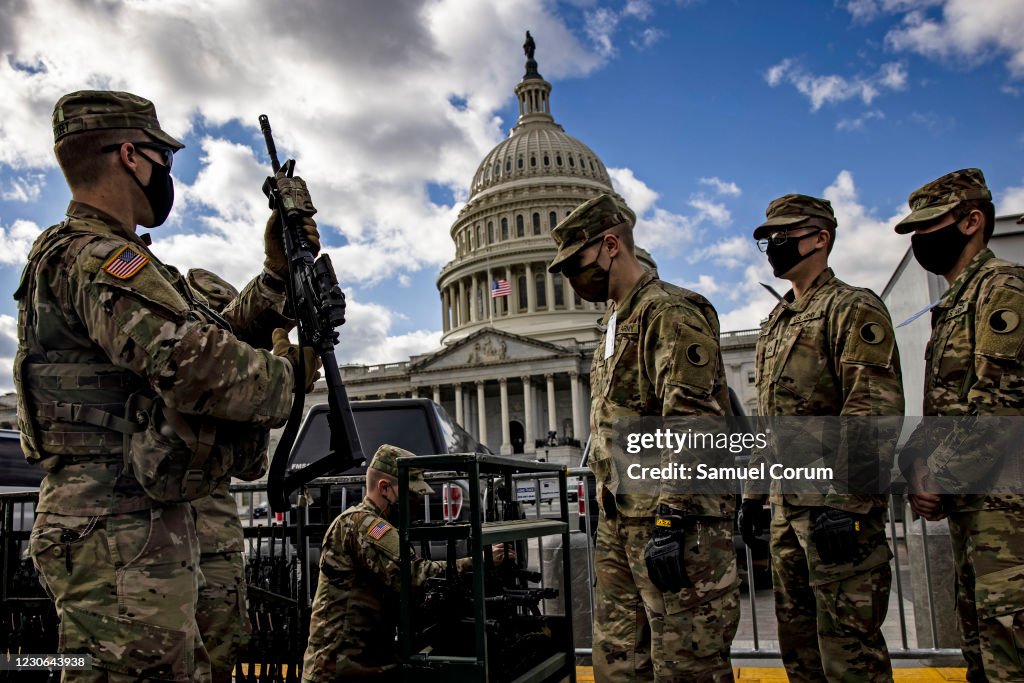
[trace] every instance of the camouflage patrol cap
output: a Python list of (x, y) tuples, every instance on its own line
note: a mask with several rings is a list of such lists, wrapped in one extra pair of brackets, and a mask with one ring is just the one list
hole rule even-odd
[(153, 103), (147, 99), (126, 92), (114, 91), (88, 90), (66, 94), (57, 101), (52, 114), (52, 124), (55, 143), (67, 135), (86, 131), (108, 129), (140, 129), (156, 140), (167, 145), (176, 151), (186, 146), (162, 130), (159, 124)]
[(787, 194), (772, 201), (766, 209), (766, 216), (767, 220), (756, 228), (753, 233), (754, 240), (768, 237), (771, 233), (792, 228), (803, 227), (803, 223), (808, 223), (807, 227), (814, 226), (824, 229), (834, 230), (837, 224), (831, 203), (827, 200), (800, 194)]
[[(394, 477), (398, 477), (398, 469), (397, 458), (404, 457), (416, 457), (413, 453), (401, 448), (387, 444), (383, 444), (377, 450), (369, 467)], [(422, 469), (410, 468), (410, 475), (409, 488), (411, 492), (423, 495), (433, 494), (434, 490), (427, 483), (424, 478)]]
[(579, 252), (597, 237), (606, 231), (624, 224), (635, 225), (636, 215), (623, 203), (617, 200), (609, 194), (605, 193), (591, 199), (577, 207), (573, 212), (552, 229), (551, 234), (559, 249), (548, 269), (549, 273), (558, 273), (565, 261)]
[(897, 224), (894, 229), (898, 234), (906, 234), (940, 218), (958, 206), (961, 202), (978, 199), (991, 200), (992, 196), (988, 188), (982, 170), (975, 168), (968, 168), (949, 173), (927, 184), (910, 194), (908, 201), (912, 213)]

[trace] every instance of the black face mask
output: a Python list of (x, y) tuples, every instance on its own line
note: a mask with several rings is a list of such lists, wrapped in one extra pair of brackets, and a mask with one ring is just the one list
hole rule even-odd
[(766, 248), (766, 252), (769, 262), (772, 266), (774, 276), (780, 278), (799, 263), (814, 253), (817, 249), (811, 251), (806, 254), (801, 254), (799, 250), (799, 242), (804, 238), (816, 236), (819, 232), (813, 232), (802, 236), (790, 237), (781, 245), (777, 244), (770, 240)]
[(162, 225), (166, 220), (173, 205), (174, 197), (174, 187), (169, 168), (146, 157), (152, 168), (149, 184), (144, 187), (136, 174), (129, 172), (144, 194), (150, 206), (153, 216), (153, 223), (145, 227), (153, 228)]
[(586, 301), (598, 303), (606, 302), (609, 297), (609, 280), (610, 272), (594, 261), (568, 277), (570, 284), (579, 296)]
[(959, 221), (929, 233), (915, 233), (912, 237), (912, 248), (915, 258), (924, 269), (940, 276), (945, 275), (953, 269), (967, 244), (971, 240), (971, 236), (963, 233), (959, 228)]

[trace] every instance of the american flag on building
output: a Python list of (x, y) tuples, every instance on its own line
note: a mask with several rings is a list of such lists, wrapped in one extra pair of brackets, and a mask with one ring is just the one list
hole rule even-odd
[(136, 274), (141, 268), (147, 264), (149, 260), (147, 256), (127, 245), (104, 264), (104, 271), (120, 279), (126, 279)]
[(509, 296), (511, 292), (511, 288), (509, 282), (504, 279), (497, 279), (493, 281), (491, 289), (491, 299)]

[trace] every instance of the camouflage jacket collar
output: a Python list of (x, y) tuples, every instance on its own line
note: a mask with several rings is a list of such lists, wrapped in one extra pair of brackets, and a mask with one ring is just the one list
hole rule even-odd
[(102, 210), (85, 203), (72, 200), (69, 204), (66, 214), (69, 219), (76, 219), (101, 223), (112, 233), (136, 243), (146, 245), (133, 228), (126, 226), (115, 218)]
[(977, 254), (957, 277), (935, 307), (937, 309), (948, 309), (956, 304), (969, 283), (985, 264), (995, 258), (992, 250), (986, 247)]
[(815, 279), (810, 287), (801, 298), (795, 300), (795, 295), (793, 290), (791, 289), (784, 295), (783, 300), (779, 305), (780, 309), (784, 309), (790, 312), (797, 313), (803, 312), (810, 304), (819, 292), (830, 282), (835, 279), (834, 271), (830, 267), (826, 267)]
[(650, 283), (659, 279), (653, 272), (648, 271), (639, 279), (631, 290), (623, 299), (621, 303), (616, 303), (608, 309), (604, 317), (603, 324), (607, 325), (609, 319), (613, 312), (617, 312), (617, 320), (620, 322), (629, 318), (641, 290)]

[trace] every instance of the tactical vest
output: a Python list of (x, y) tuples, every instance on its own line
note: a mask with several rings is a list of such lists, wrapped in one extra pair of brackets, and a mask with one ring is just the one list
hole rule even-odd
[[(53, 341), (39, 339), (40, 315), (49, 315), (48, 324), (71, 326), (61, 313), (50, 309), (62, 307), (63, 302), (39, 299), (40, 268), (61, 254), (75, 239), (104, 236), (76, 228), (67, 221), (46, 231), (33, 248), (15, 297), (19, 307), (19, 349), (13, 366), (18, 399), (18, 420), (26, 459), (43, 467), (49, 474), (41, 489), (41, 501), (49, 489), (60, 487), (61, 494), (83, 491), (87, 500), (78, 511), (92, 514), (124, 512), (149, 507), (152, 501), (171, 503), (204, 497), (236, 468), (251, 469), (253, 459), (261, 459), (267, 443), (266, 430), (255, 440), (244, 427), (227, 424), (222, 440), (217, 438), (216, 420), (184, 415), (166, 407), (144, 379), (111, 363), (100, 348), (73, 343), (74, 334), (69, 333), (68, 349), (53, 349)], [(179, 275), (175, 282), (203, 320), (229, 329), (227, 322), (202, 302)], [(170, 279), (177, 273), (159, 264)]]

